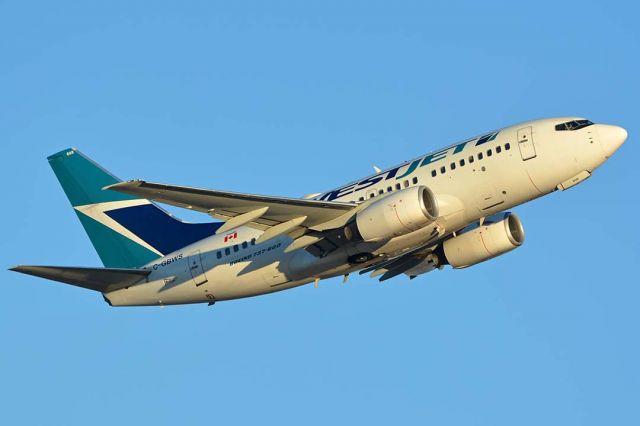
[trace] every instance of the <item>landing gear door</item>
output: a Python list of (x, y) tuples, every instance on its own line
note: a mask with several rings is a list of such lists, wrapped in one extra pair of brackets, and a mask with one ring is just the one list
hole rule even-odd
[(188, 256), (190, 273), (197, 287), (207, 282), (207, 278), (203, 269), (201, 255), (199, 250)]
[(517, 131), (518, 144), (522, 159), (525, 161), (536, 157), (536, 153), (535, 148), (533, 141), (532, 134), (532, 126), (527, 126), (529, 127), (522, 128)]

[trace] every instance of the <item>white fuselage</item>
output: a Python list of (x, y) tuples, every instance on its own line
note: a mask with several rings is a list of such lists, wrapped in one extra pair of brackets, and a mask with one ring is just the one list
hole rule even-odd
[(349, 273), (364, 266), (348, 264), (346, 258), (357, 253), (367, 252), (377, 256), (391, 257), (422, 244), (436, 231), (441, 239), (481, 219), (560, 189), (564, 189), (582, 181), (607, 159), (615, 149), (609, 140), (612, 126), (595, 124), (575, 131), (557, 131), (555, 125), (576, 118), (562, 117), (528, 122), (509, 127), (459, 143), (314, 197), (320, 200), (351, 202), (363, 207), (391, 193), (416, 185), (426, 186), (439, 197), (440, 216), (433, 224), (405, 235), (373, 243), (347, 243), (324, 257), (315, 256), (303, 248), (286, 254), (284, 250), (292, 241), (286, 236), (275, 238), (260, 244), (252, 244), (264, 232), (244, 226), (225, 234), (214, 235), (168, 255), (144, 267), (152, 270), (147, 282), (105, 294), (111, 305), (155, 305), (210, 302), (252, 296), (290, 288), (316, 280)]

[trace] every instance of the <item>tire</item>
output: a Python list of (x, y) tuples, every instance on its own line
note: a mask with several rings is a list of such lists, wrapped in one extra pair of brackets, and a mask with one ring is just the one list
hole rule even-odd
[(348, 262), (351, 264), (360, 264), (365, 263), (369, 261), (374, 257), (371, 253), (359, 253), (348, 257)]

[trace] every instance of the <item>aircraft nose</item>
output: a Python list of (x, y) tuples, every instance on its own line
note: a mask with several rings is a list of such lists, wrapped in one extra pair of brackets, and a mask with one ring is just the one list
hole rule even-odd
[(611, 157), (616, 150), (626, 141), (628, 134), (626, 130), (620, 126), (599, 124), (598, 127), (598, 132), (601, 144), (607, 158)]

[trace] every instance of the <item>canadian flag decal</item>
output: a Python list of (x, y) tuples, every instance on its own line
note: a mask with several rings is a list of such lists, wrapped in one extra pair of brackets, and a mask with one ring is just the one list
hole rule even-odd
[(233, 240), (237, 238), (237, 232), (232, 232), (234, 233), (230, 233), (226, 235), (225, 234), (224, 241), (225, 243), (229, 241)]

